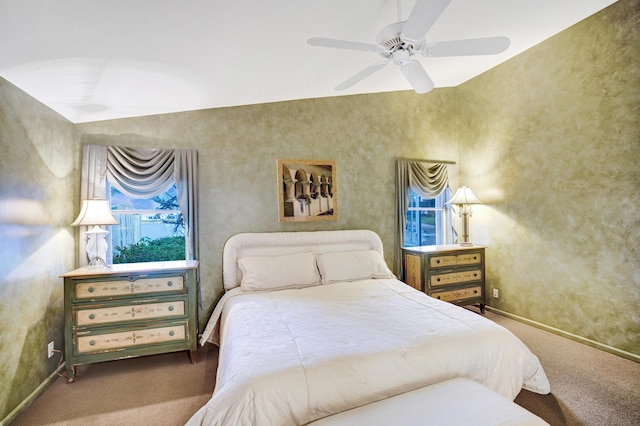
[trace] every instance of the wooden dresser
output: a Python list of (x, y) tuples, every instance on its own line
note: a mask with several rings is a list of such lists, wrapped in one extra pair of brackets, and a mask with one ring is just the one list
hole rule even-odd
[(485, 246), (462, 246), (454, 244), (447, 245), (411, 247), (403, 249), (404, 275), (404, 281), (409, 285), (435, 298), (462, 306), (469, 305), (478, 305), (484, 314), (485, 298)]
[(61, 276), (64, 280), (65, 323), (65, 354), (68, 382), (74, 382), (77, 365), (176, 351), (189, 350), (192, 364), (196, 362), (198, 323), (196, 277), (198, 261), (171, 261), (113, 265), (107, 268), (85, 267), (67, 273)]

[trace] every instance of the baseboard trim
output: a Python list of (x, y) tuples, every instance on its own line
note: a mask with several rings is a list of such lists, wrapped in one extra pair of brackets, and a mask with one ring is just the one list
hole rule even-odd
[(8, 425), (13, 421), (37, 399), (58, 377), (58, 374), (64, 370), (65, 366), (64, 363), (55, 370), (15, 408), (7, 415), (4, 419), (0, 420), (0, 426)]
[(613, 354), (630, 360), (635, 362), (640, 363), (640, 355), (632, 353), (592, 340), (554, 327), (517, 315), (486, 305), (485, 309), (495, 313), (535, 327), (587, 345)]

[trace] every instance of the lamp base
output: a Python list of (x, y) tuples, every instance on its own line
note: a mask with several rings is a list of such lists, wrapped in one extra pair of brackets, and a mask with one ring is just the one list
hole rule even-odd
[(108, 246), (106, 239), (107, 231), (102, 229), (98, 226), (94, 226), (91, 230), (85, 232), (86, 236), (86, 248), (87, 256), (89, 260), (88, 267), (94, 269), (110, 268), (105, 262)]
[(105, 260), (99, 257), (95, 257), (90, 260), (90, 261), (87, 266), (88, 268), (93, 269), (106, 269), (111, 268), (111, 266), (107, 264), (106, 264)]
[(469, 247), (474, 245), (473, 243), (469, 242), (460, 242), (459, 245), (465, 247)]

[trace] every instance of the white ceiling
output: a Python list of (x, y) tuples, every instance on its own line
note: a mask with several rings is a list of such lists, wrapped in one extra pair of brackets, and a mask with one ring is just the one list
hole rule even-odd
[[(211, 108), (343, 95), (412, 90), (400, 70), (391, 64), (346, 91), (334, 92), (335, 85), (382, 58), (374, 53), (308, 46), (306, 39), (316, 36), (373, 43), (380, 29), (394, 22), (407, 19), (416, 0), (4, 0), (0, 0), (0, 76), (75, 123)], [(511, 39), (511, 46), (504, 53), (493, 56), (450, 58), (418, 58), (438, 88), (457, 86), (606, 7), (618, 0), (453, 0), (427, 35), (427, 42), (504, 35)]]

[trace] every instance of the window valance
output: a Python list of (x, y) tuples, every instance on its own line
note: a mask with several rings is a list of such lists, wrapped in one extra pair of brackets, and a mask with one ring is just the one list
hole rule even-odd
[(109, 182), (125, 195), (135, 198), (150, 198), (162, 194), (172, 185), (175, 172), (174, 149), (166, 149), (134, 148), (115, 146), (107, 146), (107, 178)]

